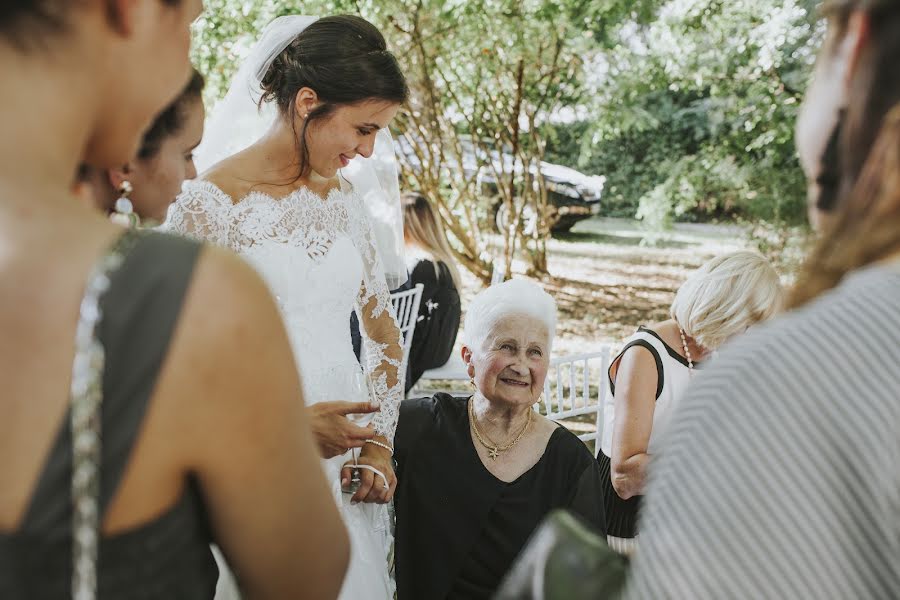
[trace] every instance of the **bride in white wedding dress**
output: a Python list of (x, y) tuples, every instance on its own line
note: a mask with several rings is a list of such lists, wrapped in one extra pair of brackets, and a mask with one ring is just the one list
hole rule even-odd
[[(351, 562), (340, 598), (386, 600), (394, 596), (387, 565), (391, 539), (386, 503), (391, 499), (396, 483), (391, 456), (393, 435), (403, 391), (401, 336), (390, 306), (389, 288), (405, 279), (399, 195), (392, 145), (386, 128), (409, 93), (403, 76), (377, 28), (359, 17), (339, 16), (326, 18), (282, 17), (271, 23), (238, 73), (226, 98), (215, 110), (196, 160), (212, 167), (197, 180), (188, 183), (169, 212), (166, 229), (231, 248), (252, 263), (268, 282), (280, 306), (301, 374), (303, 391), (323, 457), (323, 467), (352, 539)], [(363, 326), (366, 370), (362, 370), (352, 348), (348, 318), (355, 309)], [(369, 400), (367, 390), (372, 389), (378, 406), (369, 427), (354, 426), (345, 416)], [(351, 451), (358, 446), (360, 488), (351, 495), (341, 490), (350, 478)], [(316, 548), (302, 548), (298, 550), (298, 560)]]

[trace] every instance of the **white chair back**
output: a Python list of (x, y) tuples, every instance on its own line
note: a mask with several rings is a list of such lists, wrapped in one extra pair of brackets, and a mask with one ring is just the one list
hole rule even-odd
[(505, 281), (505, 270), (504, 266), (499, 263), (501, 262), (495, 261), (493, 264), (493, 268), (490, 285), (494, 285)]
[(403, 356), (400, 373), (405, 377), (413, 335), (418, 318), (420, 302), (424, 287), (421, 283), (416, 285), (413, 289), (392, 293), (391, 298), (392, 306), (399, 325), (400, 330), (403, 336)]
[(611, 354), (611, 347), (604, 345), (599, 351), (576, 355), (555, 357), (551, 359), (542, 397), (539, 402), (546, 417), (555, 421), (568, 420), (589, 415), (593, 424), (585, 423), (583, 419), (564, 424), (585, 443), (593, 442), (593, 452), (596, 453), (602, 431), (602, 403), (608, 387), (608, 371)]

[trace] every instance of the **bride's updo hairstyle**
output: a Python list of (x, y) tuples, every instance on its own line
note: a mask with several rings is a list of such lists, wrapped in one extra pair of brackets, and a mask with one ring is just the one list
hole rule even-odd
[[(385, 39), (376, 27), (361, 17), (350, 15), (337, 15), (319, 19), (302, 31), (274, 60), (261, 81), (263, 93), (259, 103), (275, 102), (280, 112), (294, 127), (302, 176), (308, 175), (309, 161), (306, 133), (311, 123), (326, 119), (337, 107), (373, 100), (403, 103), (408, 99), (409, 92), (405, 78), (393, 54), (387, 50)], [(296, 94), (305, 87), (315, 90), (321, 103), (307, 115), (300, 132), (296, 131)]]

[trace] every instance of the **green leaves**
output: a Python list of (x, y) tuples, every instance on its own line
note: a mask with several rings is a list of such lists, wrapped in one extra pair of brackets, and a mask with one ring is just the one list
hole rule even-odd
[[(241, 59), (266, 23), (281, 14), (361, 14), (381, 29), (409, 78), (413, 97), (408, 111), (402, 111), (394, 129), (415, 139), (422, 168), (405, 170), (410, 184), (440, 198), (442, 218), (467, 266), (478, 274), (485, 246), (482, 230), (499, 195), (517, 210), (540, 201), (534, 194), (535, 183), (507, 172), (491, 173), (491, 164), (481, 164), (478, 177), (459, 168), (465, 144), (508, 149), (516, 145), (517, 170), (543, 159), (607, 177), (603, 209), (614, 216), (639, 216), (658, 229), (677, 219), (762, 219), (794, 223), (804, 221), (805, 185), (794, 151), (794, 122), (823, 30), (810, 0), (206, 0), (206, 10), (195, 26), (193, 58), (208, 80), (207, 101), (221, 98)], [(501, 182), (487, 195), (480, 176)]]
[[(620, 23), (611, 35), (615, 43), (598, 53), (596, 62), (607, 65), (605, 76), (593, 84), (593, 144), (582, 148), (582, 163), (607, 176), (607, 208), (625, 215), (639, 204), (643, 216), (663, 225), (670, 217), (689, 218), (776, 217), (793, 223), (805, 219), (805, 184), (795, 155), (793, 131), (800, 100), (821, 35), (821, 27), (809, 13), (809, 2), (801, 0), (674, 0), (658, 3), (657, 16), (643, 23), (634, 18)], [(653, 217), (661, 208), (669, 207), (671, 214), (665, 218)], [(566, 150), (551, 147), (550, 152), (562, 155)]]

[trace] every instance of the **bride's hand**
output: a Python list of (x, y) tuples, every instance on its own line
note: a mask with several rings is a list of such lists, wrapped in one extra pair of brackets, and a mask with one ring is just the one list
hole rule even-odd
[[(384, 504), (392, 500), (397, 484), (397, 479), (394, 472), (392, 456), (390, 451), (375, 444), (365, 444), (357, 461), (358, 465), (367, 465), (383, 473), (386, 478), (388, 487), (385, 489), (385, 479), (368, 469), (359, 469), (360, 486), (351, 499), (352, 503), (360, 502)], [(352, 461), (348, 461), (343, 467), (341, 473), (341, 482), (344, 487), (349, 484), (351, 476)], [(384, 438), (378, 436), (376, 440), (386, 444)]]
[(311, 426), (322, 457), (327, 459), (343, 454), (350, 448), (362, 448), (366, 439), (372, 439), (375, 434), (373, 427), (360, 427), (351, 423), (347, 416), (349, 414), (364, 414), (378, 412), (378, 407), (367, 402), (330, 401), (317, 403), (308, 408)]

